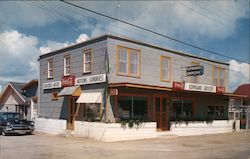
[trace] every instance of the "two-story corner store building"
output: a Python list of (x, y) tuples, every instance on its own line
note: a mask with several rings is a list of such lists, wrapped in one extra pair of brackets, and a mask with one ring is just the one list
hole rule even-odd
[(146, 119), (157, 122), (157, 130), (169, 130), (171, 121), (183, 120), (190, 121), (213, 119), (227, 119), (228, 109), (228, 100), (229, 70), (229, 64), (212, 60), (163, 48), (142, 42), (111, 35), (105, 35), (72, 46), (51, 52), (40, 56), (39, 60), (40, 64), (40, 76), (39, 117), (57, 120), (65, 120), (67, 124), (66, 129), (74, 130), (74, 122), (78, 120), (115, 122), (130, 119)]

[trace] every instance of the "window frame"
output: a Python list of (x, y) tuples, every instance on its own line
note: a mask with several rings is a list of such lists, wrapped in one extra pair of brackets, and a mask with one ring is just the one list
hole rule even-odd
[[(220, 87), (225, 87), (225, 71), (226, 73), (225, 68), (216, 66), (213, 66), (213, 80), (212, 78), (213, 85)], [(224, 85), (220, 85), (220, 80), (223, 79), (223, 81)], [(216, 83), (215, 80), (215, 71), (217, 75)], [(223, 72), (223, 78), (221, 78), (220, 73)]]
[(191, 97), (185, 97), (181, 96), (177, 97), (178, 96), (174, 96), (169, 100), (171, 100), (170, 109), (170, 119), (171, 121), (176, 120), (174, 116), (174, 114), (173, 101), (175, 100), (186, 101), (184, 100), (192, 101), (192, 113), (190, 118), (193, 119), (197, 118), (196, 117), (196, 99)]
[[(207, 105), (207, 110), (206, 114), (207, 112), (207, 117), (209, 117), (215, 119), (224, 119), (226, 117), (225, 110), (226, 109), (225, 106), (221, 105)], [(212, 109), (214, 110), (212, 115), (213, 116), (209, 115), (209, 110), (210, 108), (214, 108)], [(220, 111), (222, 110), (222, 113), (224, 114), (220, 115), (217, 114), (218, 112), (221, 113)]]
[[(122, 46), (117, 46), (116, 55), (116, 59), (117, 69), (116, 67), (117, 72), (117, 76), (124, 76), (131, 77), (140, 78), (141, 70), (141, 51), (138, 49), (130, 48)], [(120, 68), (119, 61), (119, 49), (122, 48), (127, 50), (127, 62), (126, 73), (120, 72), (119, 71), (119, 66)], [(138, 56), (137, 69), (137, 74), (135, 74), (131, 73), (130, 68), (131, 63), (130, 60), (130, 56), (131, 50), (135, 50), (136, 51), (138, 55), (136, 56)]]
[[(71, 72), (71, 71), (70, 68), (71, 70), (70, 63), (71, 65), (71, 59), (70, 55), (65, 55), (63, 59), (63, 72), (64, 76), (69, 76)], [(66, 59), (69, 58), (69, 64), (67, 67), (66, 64)], [(69, 67), (69, 72), (70, 73), (66, 74), (66, 70), (68, 66)]]
[[(90, 73), (92, 72), (92, 68), (93, 56), (93, 49), (91, 48), (89, 49), (87, 49), (83, 50), (83, 61), (82, 65), (83, 63), (82, 67), (83, 71), (82, 72), (83, 74)], [(89, 60), (90, 64), (90, 71), (86, 71), (85, 68), (86, 61), (85, 54), (88, 54), (86, 53), (90, 53), (90, 62)]]
[[(54, 75), (54, 68), (53, 59), (52, 58), (48, 60), (47, 67), (47, 78), (49, 79), (53, 79)], [(52, 63), (52, 67), (50, 67), (50, 61)], [(50, 73), (51, 69), (52, 71), (52, 76)]]
[[(171, 80), (171, 57), (166, 56), (162, 55), (161, 54), (160, 61), (160, 80), (163, 82), (170, 82)], [(168, 64), (169, 71), (168, 72), (168, 79), (163, 79), (163, 61), (164, 59), (168, 59), (169, 63)]]

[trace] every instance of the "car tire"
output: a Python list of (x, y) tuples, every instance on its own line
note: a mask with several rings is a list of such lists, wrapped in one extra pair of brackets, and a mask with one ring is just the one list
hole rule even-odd
[(8, 135), (7, 134), (5, 129), (2, 129), (1, 134), (4, 136)]

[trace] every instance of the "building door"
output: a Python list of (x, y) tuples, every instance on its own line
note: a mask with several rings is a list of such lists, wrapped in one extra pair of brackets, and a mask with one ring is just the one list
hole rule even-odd
[(168, 128), (168, 110), (167, 101), (167, 97), (162, 95), (155, 95), (154, 98), (154, 116), (155, 120), (157, 123), (157, 130), (162, 131), (167, 130)]
[(75, 116), (76, 106), (76, 102), (77, 98), (75, 97), (69, 96), (68, 99), (68, 116), (67, 125), (67, 129), (74, 130), (74, 124)]

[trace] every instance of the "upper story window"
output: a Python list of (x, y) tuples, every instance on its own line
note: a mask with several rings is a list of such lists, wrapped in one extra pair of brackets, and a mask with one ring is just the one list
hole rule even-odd
[(83, 53), (83, 73), (87, 73), (91, 72), (92, 57), (92, 49), (87, 49), (89, 50), (84, 50)]
[(48, 62), (48, 78), (53, 78), (53, 59), (49, 59)]
[(68, 55), (64, 57), (64, 76), (70, 75), (70, 56)]
[[(193, 83), (197, 83), (198, 85), (199, 81), (199, 76), (197, 75), (195, 76), (191, 76), (190, 78), (190, 82)], [(193, 62), (192, 61), (191, 66), (196, 66), (200, 64), (197, 62)]]
[(225, 85), (225, 70), (224, 68), (214, 67), (213, 72), (213, 84), (216, 86), (224, 87)]
[(135, 49), (127, 48), (119, 46), (118, 45), (117, 58), (117, 74), (120, 75), (130, 76), (135, 77), (139, 77), (140, 75), (140, 51)]
[(161, 72), (160, 70), (161, 76), (161, 81), (164, 81), (169, 82), (170, 80), (171, 63), (171, 59), (170, 57), (162, 56), (161, 57)]

